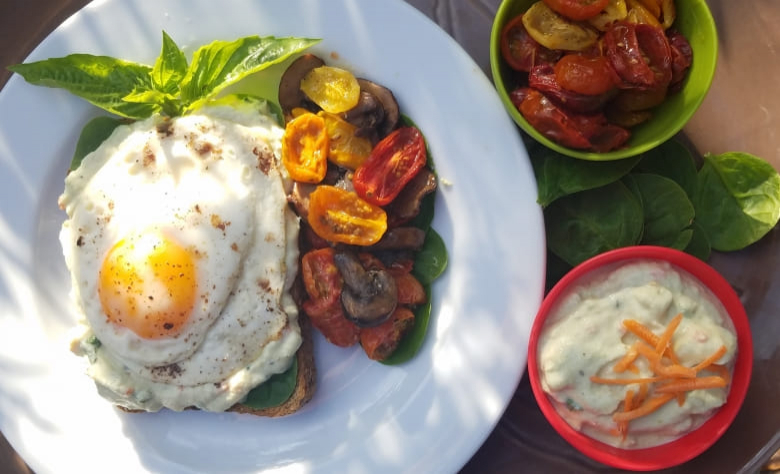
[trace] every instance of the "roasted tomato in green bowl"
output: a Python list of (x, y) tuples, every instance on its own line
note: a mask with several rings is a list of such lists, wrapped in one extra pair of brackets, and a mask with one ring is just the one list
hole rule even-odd
[(630, 157), (651, 149), (667, 140), (680, 131), (701, 104), (711, 85), (717, 61), (717, 31), (705, 0), (687, 0), (681, 3), (670, 0), (504, 0), (497, 11), (491, 34), (490, 57), (494, 84), (509, 114), (526, 133), (545, 146), (572, 157), (590, 160), (612, 160)]

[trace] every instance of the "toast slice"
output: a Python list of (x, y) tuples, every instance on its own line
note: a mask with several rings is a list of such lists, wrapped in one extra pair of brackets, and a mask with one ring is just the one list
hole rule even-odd
[[(291, 414), (297, 411), (310, 401), (316, 390), (316, 368), (314, 359), (311, 323), (304, 312), (300, 312), (298, 318), (302, 339), (302, 343), (296, 354), (298, 366), (297, 380), (295, 390), (287, 401), (278, 406), (261, 409), (255, 409), (239, 403), (231, 407), (227, 411), (267, 417), (279, 417)], [(120, 410), (131, 413), (142, 413), (144, 410), (135, 410), (117, 406)], [(193, 407), (190, 409), (198, 409)]]
[(254, 409), (240, 403), (233, 406), (227, 411), (250, 414), (258, 416), (277, 417), (288, 415), (297, 411), (310, 401), (316, 389), (316, 367), (314, 361), (311, 323), (305, 313), (301, 311), (298, 318), (302, 337), (302, 343), (296, 354), (298, 366), (297, 381), (294, 392), (286, 402), (278, 406), (261, 409)]

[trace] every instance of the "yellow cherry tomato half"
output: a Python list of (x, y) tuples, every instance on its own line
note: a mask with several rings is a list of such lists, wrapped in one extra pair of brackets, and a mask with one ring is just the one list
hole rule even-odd
[(326, 112), (336, 114), (348, 111), (358, 104), (360, 96), (360, 86), (355, 76), (349, 71), (335, 67), (327, 66), (323, 66), (313, 69), (302, 79), (300, 88), (309, 98)]
[(353, 192), (332, 186), (320, 185), (311, 194), (309, 200), (308, 222), (318, 236), (329, 241), (361, 246), (367, 246), (376, 243), (384, 234), (387, 228), (387, 216), (384, 210), (378, 206), (368, 203)]
[(556, 50), (581, 51), (596, 43), (599, 33), (585, 23), (573, 21), (568, 19), (549, 8), (545, 2), (537, 1), (522, 15), (522, 21), (528, 33), (533, 39), (546, 48)]
[(370, 140), (357, 136), (356, 137), (357, 127), (333, 114), (323, 112), (318, 113), (325, 121), (327, 132), (329, 139), (329, 150), (328, 159), (332, 162), (337, 165), (354, 171), (358, 167), (367, 159), (372, 150), (372, 144)]
[(318, 183), (324, 179), (327, 169), (327, 159), (329, 147), (329, 141), (325, 122), (323, 118), (311, 113), (305, 113), (295, 118), (287, 124), (282, 140), (282, 162), (292, 179), (296, 181), (310, 183)]

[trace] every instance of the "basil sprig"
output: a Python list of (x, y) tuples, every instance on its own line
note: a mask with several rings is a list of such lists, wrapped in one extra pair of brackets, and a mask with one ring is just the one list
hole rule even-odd
[(288, 37), (283, 38), (250, 36), (231, 41), (215, 41), (196, 50), (190, 65), (181, 49), (164, 31), (161, 52), (153, 67), (111, 57), (86, 54), (73, 54), (63, 57), (9, 66), (10, 71), (20, 74), (30, 84), (64, 89), (111, 113), (130, 119), (144, 119), (158, 112), (173, 116), (185, 114), (218, 95), (220, 91), (246, 77), (283, 61), (289, 57), (317, 43), (319, 39)]

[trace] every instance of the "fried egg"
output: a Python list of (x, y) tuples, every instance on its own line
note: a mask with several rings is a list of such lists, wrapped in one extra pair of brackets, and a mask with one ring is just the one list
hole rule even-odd
[(67, 176), (60, 204), (68, 216), (59, 235), (72, 281), (72, 297), (82, 321), (82, 333), (75, 339), (74, 350), (89, 357), (89, 371), (103, 396), (127, 408), (153, 411), (165, 407), (178, 410), (193, 406), (219, 412), (240, 401), (255, 385), (288, 368), (301, 342), (296, 307), (289, 292), (297, 270), (298, 219), (286, 203), (289, 181), (278, 161), (283, 130), (268, 116), (224, 106), (203, 109), (201, 113), (170, 119), (157, 116), (117, 128), (114, 133)]

